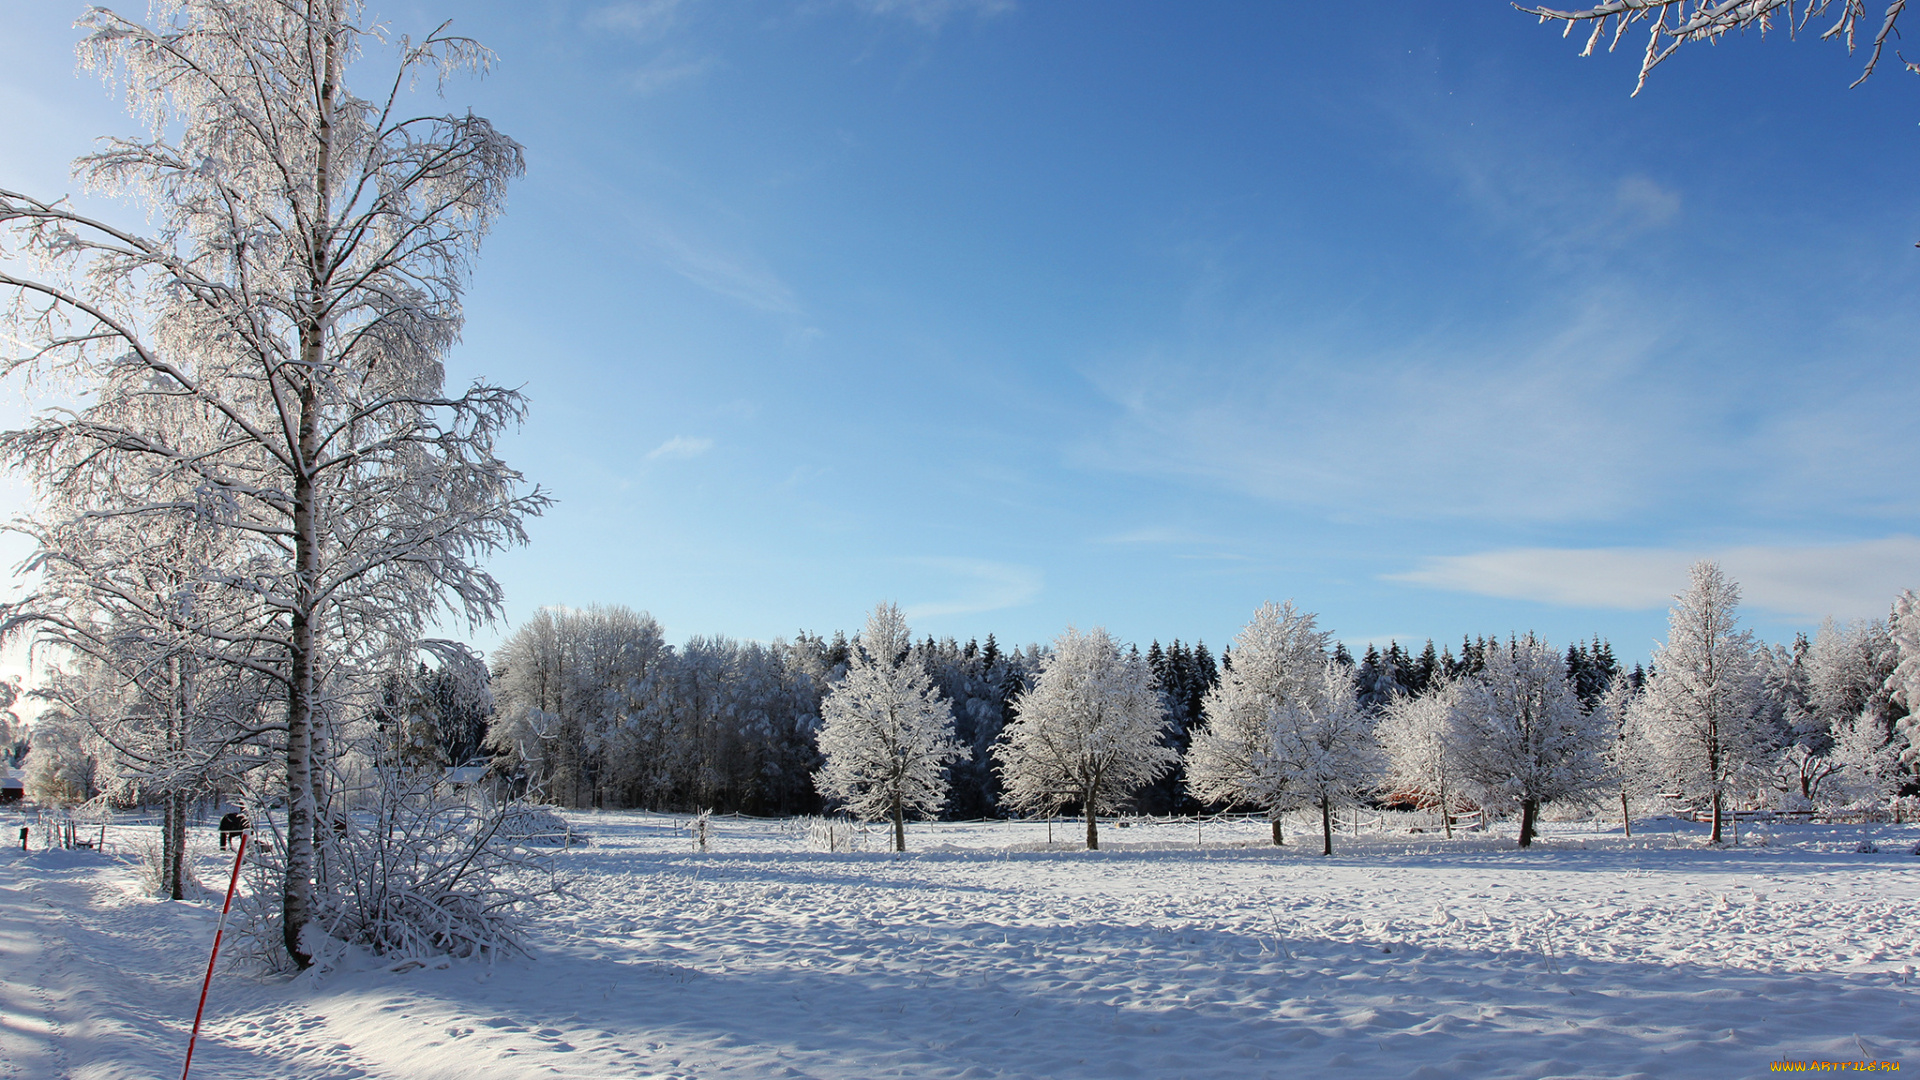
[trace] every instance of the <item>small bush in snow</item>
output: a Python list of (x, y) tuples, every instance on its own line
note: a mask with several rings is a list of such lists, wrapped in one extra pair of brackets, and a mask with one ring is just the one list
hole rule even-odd
[[(140, 844), (138, 850), (138, 884), (143, 895), (163, 898), (170, 895), (172, 891), (167, 877), (166, 854), (162, 840), (157, 836)], [(204, 887), (197, 877), (194, 868), (194, 858), (203, 852), (203, 846), (191, 844), (182, 863), (182, 891), (190, 894)]]
[(810, 818), (808, 822), (805, 836), (807, 850), (828, 853), (853, 852), (867, 850), (871, 829), (856, 822), (844, 819), (824, 818)]
[[(434, 956), (469, 957), (519, 951), (526, 904), (560, 890), (549, 853), (536, 849), (565, 843), (566, 823), (548, 809), (516, 803), (475, 805), (438, 783), (438, 771), (377, 770), (367, 790), (335, 792), (336, 801), (356, 800), (362, 809), (329, 813), (316, 841), (315, 919), (304, 927), (300, 945), (321, 969), (338, 964), (353, 948), (393, 961)], [(279, 884), (284, 877), (285, 817), (262, 805), (248, 808), (260, 845), (249, 849), (246, 895), (236, 900), (243, 939), (239, 952), (277, 970), (291, 962), (283, 943)]]
[(522, 803), (510, 803), (502, 806), (499, 833), (504, 838), (534, 846), (557, 846), (564, 847), (585, 844), (589, 840), (588, 835), (574, 831), (564, 818), (548, 807)]
[(695, 816), (689, 824), (689, 831), (697, 851), (702, 852), (708, 852), (712, 836), (711, 809), (706, 809)]
[(1877, 844), (1870, 840), (1861, 840), (1856, 848), (1856, 852), (1866, 854), (1878, 853), (1880, 849)]

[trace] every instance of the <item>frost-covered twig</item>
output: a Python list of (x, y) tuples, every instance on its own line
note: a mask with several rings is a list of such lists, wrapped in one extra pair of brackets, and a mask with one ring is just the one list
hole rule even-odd
[[(1541, 19), (1565, 23), (1564, 34), (1570, 34), (1576, 24), (1591, 24), (1591, 30), (1580, 55), (1590, 57), (1603, 38), (1608, 39), (1608, 52), (1616, 48), (1631, 25), (1646, 24), (1648, 36), (1634, 93), (1642, 90), (1652, 69), (1673, 55), (1683, 44), (1700, 41), (1714, 42), (1730, 31), (1756, 29), (1765, 34), (1780, 20), (1789, 34), (1797, 35), (1813, 20), (1837, 6), (1835, 21), (1817, 35), (1822, 39), (1843, 39), (1850, 54), (1855, 49), (1860, 20), (1869, 16), (1864, 0), (1608, 0), (1588, 8), (1568, 10), (1514, 4), (1518, 9)], [(1857, 85), (1873, 73), (1905, 7), (1906, 0), (1890, 0), (1882, 14)], [(1902, 61), (1911, 70), (1920, 71), (1914, 63)]]

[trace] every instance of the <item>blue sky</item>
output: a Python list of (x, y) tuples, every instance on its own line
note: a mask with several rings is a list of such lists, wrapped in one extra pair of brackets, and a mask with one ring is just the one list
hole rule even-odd
[[(1685, 50), (1631, 99), (1639, 47), (1596, 59), (1502, 3), (1398, 0), (1374, 4), (657, 0), (406, 1), (370, 5), (397, 31), (419, 34), (446, 18), (500, 53), (488, 79), (452, 83), (446, 105), (485, 114), (526, 146), (530, 168), (479, 261), (453, 374), (525, 386), (534, 411), (506, 455), (561, 500), (524, 548), (494, 562), (516, 620), (542, 605), (627, 604), (658, 616), (672, 638), (854, 629), (877, 599), (901, 602), (919, 634), (1044, 641), (1068, 624), (1106, 626), (1122, 638), (1227, 642), (1262, 600), (1291, 598), (1354, 643), (1535, 630), (1558, 644), (1600, 632), (1627, 658), (1645, 658), (1692, 558), (1716, 555), (1746, 587), (1751, 624), (1774, 641), (1835, 616), (1883, 616), (1896, 589), (1920, 584), (1920, 368), (1913, 363), (1920, 270), (1920, 80), (1892, 63), (1854, 90), (1859, 63), (1835, 43), (1752, 36)], [(132, 130), (98, 82), (72, 73), (74, 3), (0, 0), (0, 187), (69, 191), (65, 164), (97, 134)]]

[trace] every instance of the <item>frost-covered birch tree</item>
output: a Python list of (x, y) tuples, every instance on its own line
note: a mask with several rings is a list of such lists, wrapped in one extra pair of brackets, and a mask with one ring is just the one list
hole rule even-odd
[(1725, 803), (1738, 777), (1765, 764), (1775, 746), (1766, 716), (1759, 655), (1750, 632), (1738, 628), (1739, 588), (1712, 561), (1701, 561), (1690, 568), (1691, 588), (1674, 599), (1667, 642), (1657, 647), (1653, 656), (1655, 673), (1635, 703), (1638, 722), (1656, 749), (1665, 777), (1684, 795), (1709, 801), (1713, 821), (1708, 843), (1721, 843)]
[(1203, 699), (1204, 727), (1195, 733), (1185, 762), (1189, 792), (1198, 800), (1257, 806), (1269, 812), (1273, 844), (1283, 843), (1281, 815), (1300, 798), (1286, 788), (1284, 768), (1275, 750), (1274, 723), (1283, 707), (1311, 699), (1318, 689), (1327, 660), (1327, 634), (1315, 628), (1315, 615), (1296, 611), (1290, 601), (1283, 605), (1264, 604), (1234, 641), (1232, 665)]
[(947, 795), (947, 765), (966, 756), (966, 748), (955, 739), (952, 710), (912, 651), (911, 633), (897, 605), (882, 603), (872, 610), (856, 643), (847, 676), (828, 693), (818, 743), (825, 764), (814, 775), (820, 794), (843, 803), (850, 812), (864, 820), (890, 820), (896, 851), (906, 851), (905, 823), (908, 816), (937, 814)]
[(1102, 627), (1083, 634), (1070, 626), (1055, 642), (1053, 652), (1043, 660), (1036, 684), (1014, 700), (1015, 719), (1007, 727), (995, 751), (1004, 785), (1003, 802), (1015, 809), (1056, 812), (1065, 805), (1078, 804), (1085, 818), (1087, 849), (1098, 849), (1097, 813), (1114, 809), (1138, 789), (1172, 767), (1177, 754), (1163, 742), (1167, 729), (1163, 703), (1153, 687), (1150, 669), (1136, 653), (1126, 653)]
[(1549, 800), (1585, 797), (1601, 786), (1607, 776), (1605, 754), (1614, 732), (1580, 704), (1558, 652), (1530, 634), (1488, 651), (1483, 669), (1462, 681), (1454, 720), (1463, 778), (1471, 785), (1482, 805), (1516, 805), (1520, 811), (1519, 846), (1531, 846), (1541, 805)]
[(1361, 706), (1350, 668), (1334, 659), (1324, 664), (1318, 681), (1303, 698), (1279, 707), (1274, 717), (1275, 747), (1281, 783), (1320, 809), (1323, 829), (1323, 854), (1332, 855), (1333, 809), (1358, 804), (1363, 793), (1374, 790), (1380, 777), (1381, 760), (1372, 716)]
[[(286, 703), (279, 738), (288, 807), (281, 915), (286, 949), (299, 965), (311, 962), (302, 934), (314, 918), (314, 849), (328, 753), (315, 728), (415, 646), (436, 610), (479, 623), (499, 612), (500, 587), (478, 564), (487, 553), (523, 540), (522, 520), (547, 502), (494, 454), (495, 438), (524, 414), (519, 393), (483, 383), (450, 395), (441, 364), (461, 331), (461, 294), (476, 247), (523, 167), (521, 147), (473, 114), (416, 115), (407, 108), (413, 84), (485, 67), (490, 54), (470, 40), (441, 33), (391, 42), (398, 70), (371, 98), (353, 93), (344, 80), (368, 46), (389, 47), (356, 0), (163, 0), (150, 27), (97, 7), (83, 16), (82, 64), (121, 87), (146, 136), (113, 139), (75, 166), (90, 188), (136, 202), (144, 227), (90, 217), (65, 201), (0, 190), (5, 259), (0, 285), (9, 291), (7, 372), (68, 380), (83, 408), (46, 412), (0, 441), (0, 454), (47, 489), (69, 479), (44, 464), (88, 457), (110, 467), (172, 472), (166, 494), (120, 507), (127, 517), (172, 517), (182, 509), (172, 491), (194, 491), (193, 512), (246, 547), (245, 570), (220, 584), (272, 613), (253, 641), (273, 656), (256, 669), (275, 681)], [(204, 437), (183, 442), (100, 409), (142, 398), (168, 399), (204, 418)]]

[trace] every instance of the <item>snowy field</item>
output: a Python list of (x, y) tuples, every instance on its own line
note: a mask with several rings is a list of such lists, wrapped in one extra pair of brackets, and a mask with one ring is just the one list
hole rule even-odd
[[(562, 854), (573, 896), (549, 902), (529, 958), (390, 971), (369, 961), (289, 981), (224, 970), (216, 983), (193, 1074), (206, 1078), (781, 1077), (1733, 1077), (1765, 1075), (1775, 1060), (1896, 1062), (1920, 1070), (1919, 826), (1767, 826), (1736, 850), (1700, 850), (1698, 825), (1647, 821), (1629, 842), (1603, 826), (1554, 825), (1535, 851), (1514, 851), (1510, 837), (1341, 836), (1339, 855), (1324, 860), (1310, 832), (1270, 849), (1260, 824), (1106, 826), (1100, 853), (1068, 850), (1078, 825), (1059, 823), (1049, 851), (1045, 824), (915, 825), (909, 854), (812, 852), (802, 825), (717, 818), (709, 852), (696, 852), (683, 819), (641, 814), (571, 814), (592, 844)], [(0, 1078), (177, 1076), (218, 903), (170, 904), (138, 897), (131, 865), (93, 852), (20, 852), (0, 853)], [(202, 880), (225, 882), (217, 850), (199, 859)], [(17, 837), (18, 817), (0, 815), (1, 837)]]

